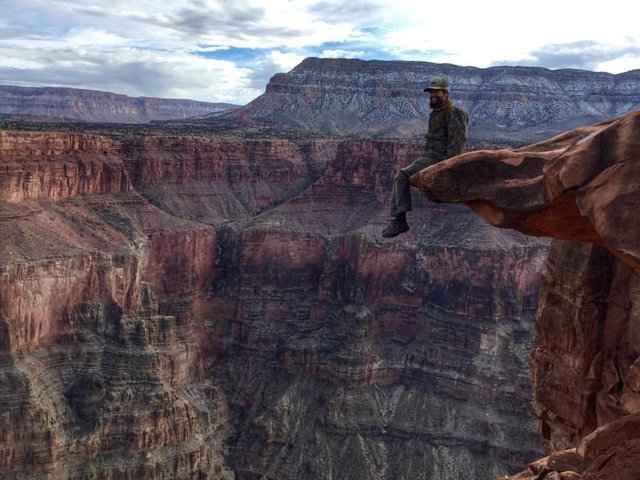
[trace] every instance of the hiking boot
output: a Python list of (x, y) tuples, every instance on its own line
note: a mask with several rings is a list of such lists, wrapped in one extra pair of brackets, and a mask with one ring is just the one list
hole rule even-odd
[(391, 238), (396, 236), (409, 230), (409, 226), (407, 222), (401, 220), (395, 219), (382, 231), (382, 236), (386, 238)]

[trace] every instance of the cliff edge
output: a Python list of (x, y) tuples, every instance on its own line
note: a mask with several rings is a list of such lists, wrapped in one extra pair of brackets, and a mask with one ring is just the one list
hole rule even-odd
[(531, 367), (534, 386), (534, 408), (539, 419), (540, 429), (550, 456), (532, 464), (512, 479), (552, 478), (580, 478), (586, 480), (640, 478), (640, 428), (640, 241), (637, 234), (640, 194), (640, 110), (591, 126), (576, 129), (548, 140), (515, 150), (477, 151), (461, 155), (424, 170), (412, 177), (412, 183), (434, 202), (465, 203), (491, 225), (518, 230), (529, 235), (554, 237), (542, 279), (536, 322), (537, 336), (534, 342)]

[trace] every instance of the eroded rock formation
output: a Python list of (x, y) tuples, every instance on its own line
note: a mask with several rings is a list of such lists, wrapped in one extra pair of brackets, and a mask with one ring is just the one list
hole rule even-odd
[[(638, 307), (640, 303), (640, 242), (637, 229), (640, 192), (640, 111), (592, 126), (581, 128), (540, 143), (512, 151), (481, 151), (465, 154), (420, 172), (411, 181), (429, 197), (438, 202), (466, 203), (490, 224), (519, 230), (530, 235), (544, 235), (557, 238), (552, 244), (542, 282), (532, 366), (535, 406), (547, 448), (551, 451), (570, 449), (569, 455), (582, 461), (582, 467), (573, 469), (585, 480), (617, 478), (634, 479), (640, 476), (638, 462), (640, 431), (638, 427), (640, 345)], [(572, 478), (568, 472), (552, 467), (551, 457), (513, 478), (540, 478), (543, 469), (557, 472), (560, 478)]]
[(587, 124), (624, 114), (640, 107), (640, 71), (636, 70), (616, 75), (572, 69), (554, 70), (537, 67), (505, 66), (484, 69), (426, 62), (307, 58), (289, 72), (274, 75), (267, 86), (265, 93), (231, 115), (295, 126), (326, 134), (349, 134), (404, 137), (423, 134), (430, 109), (422, 90), (431, 77), (442, 74), (451, 80), (453, 101), (470, 113), (471, 125), (470, 136), (475, 140), (508, 139), (520, 145), (541, 139)]
[(129, 123), (145, 123), (153, 121), (180, 119), (206, 115), (215, 115), (231, 111), (239, 106), (234, 104), (201, 102), (192, 100), (145, 97), (131, 97), (120, 94), (92, 90), (51, 87), (27, 87), (0, 85), (0, 115), (17, 118), (21, 116), (40, 119), (59, 119), (70, 121)]
[(512, 472), (542, 454), (530, 408), (529, 349), (540, 274), (549, 243), (485, 225), (467, 207), (441, 206), (417, 198), (411, 231), (398, 242), (380, 239), (392, 173), (421, 150), (413, 142), (255, 139), (158, 135), (115, 138), (77, 133), (1, 132), (0, 147), (0, 476), (7, 478), (280, 478), (487, 478)]

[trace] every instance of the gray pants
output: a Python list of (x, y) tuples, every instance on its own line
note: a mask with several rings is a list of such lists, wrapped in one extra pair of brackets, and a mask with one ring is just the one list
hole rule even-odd
[(393, 218), (400, 213), (412, 210), (411, 201), (411, 195), (409, 179), (412, 175), (429, 166), (437, 163), (433, 158), (427, 157), (421, 157), (406, 167), (402, 168), (394, 178), (393, 186), (390, 201), (390, 213)]

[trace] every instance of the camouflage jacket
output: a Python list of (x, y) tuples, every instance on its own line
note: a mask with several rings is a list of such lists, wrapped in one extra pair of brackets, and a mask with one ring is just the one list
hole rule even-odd
[(468, 129), (468, 122), (469, 118), (467, 112), (454, 106), (451, 101), (447, 101), (441, 108), (431, 111), (429, 118), (429, 123), (428, 132), (425, 136), (425, 145), (423, 155), (430, 165), (450, 157), (463, 153), (466, 145)]

